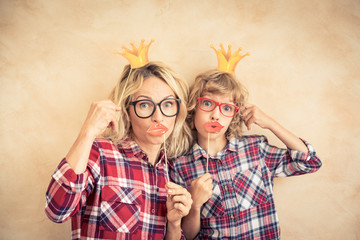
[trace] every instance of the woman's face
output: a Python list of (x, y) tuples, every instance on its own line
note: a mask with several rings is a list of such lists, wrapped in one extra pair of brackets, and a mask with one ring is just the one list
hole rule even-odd
[[(200, 142), (207, 141), (208, 135), (210, 133), (210, 140), (215, 140), (226, 141), (225, 134), (233, 118), (234, 117), (227, 117), (223, 115), (220, 111), (219, 106), (215, 107), (214, 111), (207, 112), (200, 109), (197, 104), (195, 114), (194, 123), (197, 130), (198, 140)], [(228, 95), (221, 95), (217, 94), (205, 93), (202, 97), (210, 99), (220, 103), (234, 104), (231, 97)]]
[[(147, 118), (141, 118), (136, 115), (134, 108), (134, 106), (130, 106), (130, 118), (133, 132), (135, 140), (139, 146), (152, 145), (161, 145), (164, 141), (164, 137), (161, 131), (163, 131), (157, 127), (160, 126), (164, 126), (168, 129), (165, 135), (166, 139), (172, 132), (175, 124), (176, 116), (172, 117), (168, 117), (162, 114), (158, 106), (157, 105), (154, 114)], [(176, 98), (175, 94), (165, 81), (157, 77), (152, 76), (144, 80), (142, 85), (132, 98), (132, 101), (145, 100), (151, 100), (156, 103), (158, 103), (165, 99), (170, 98)], [(148, 104), (144, 103), (136, 106), (138, 110), (140, 107), (147, 108)]]

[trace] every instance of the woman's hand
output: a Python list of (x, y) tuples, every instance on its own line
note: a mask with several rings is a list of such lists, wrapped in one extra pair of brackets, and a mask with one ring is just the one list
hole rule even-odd
[(251, 124), (255, 124), (261, 127), (261, 128), (268, 129), (274, 124), (274, 120), (267, 115), (263, 112), (256, 106), (251, 104), (245, 104), (244, 106), (240, 108), (241, 114), (242, 114), (242, 118), (248, 130), (251, 130)]
[(193, 205), (191, 205), (195, 208), (200, 209), (203, 204), (211, 197), (213, 187), (211, 175), (208, 173), (206, 173), (200, 177), (191, 182), (190, 192), (193, 200)]
[(100, 135), (109, 127), (116, 131), (118, 126), (117, 116), (117, 112), (122, 109), (109, 100), (105, 100), (101, 101), (92, 103), (90, 109), (82, 127), (79, 135), (85, 135), (90, 136), (94, 138)]
[(67, 161), (75, 172), (76, 174), (80, 174), (84, 172), (86, 168), (88, 161), (89, 155), (94, 139), (105, 131), (106, 128), (110, 126), (115, 130), (117, 129), (117, 112), (121, 110), (121, 108), (115, 105), (112, 101), (108, 100), (92, 103), (90, 109), (77, 138), (66, 156)]
[(192, 199), (190, 193), (184, 188), (179, 185), (176, 184), (171, 182), (166, 183), (166, 187), (168, 194), (168, 198), (166, 203), (167, 209), (167, 218), (168, 222), (174, 225), (179, 226), (180, 226), (181, 220), (181, 219), (189, 213), (192, 203)]

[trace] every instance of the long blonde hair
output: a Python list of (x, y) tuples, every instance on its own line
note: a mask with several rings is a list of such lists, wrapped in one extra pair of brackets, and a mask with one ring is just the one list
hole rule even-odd
[[(231, 74), (216, 70), (211, 70), (200, 74), (196, 76), (195, 81), (190, 88), (191, 89), (189, 97), (188, 110), (188, 114), (187, 121), (192, 131), (193, 143), (197, 138), (197, 132), (194, 123), (195, 112), (197, 105), (197, 97), (201, 97), (206, 93), (218, 94), (222, 95), (226, 94), (231, 96), (234, 103), (237, 107), (243, 106), (246, 101), (248, 96), (248, 92), (246, 88), (237, 80), (233, 74)], [(242, 134), (242, 128), (243, 122), (240, 111), (238, 111), (233, 118), (225, 135), (229, 141), (232, 137), (240, 138)]]
[(175, 124), (173, 131), (167, 139), (165, 145), (168, 158), (174, 158), (183, 154), (189, 149), (191, 132), (190, 129), (185, 122), (187, 114), (187, 110), (186, 108), (188, 96), (188, 86), (186, 82), (175, 73), (172, 69), (160, 62), (150, 62), (141, 68), (131, 69), (130, 65), (126, 65), (118, 82), (111, 92), (110, 98), (114, 103), (122, 108), (118, 122), (118, 132), (109, 129), (102, 135), (105, 137), (111, 139), (114, 143), (118, 143), (122, 139), (129, 137), (133, 134), (129, 114), (130, 101), (132, 101), (132, 97), (138, 90), (142, 86), (143, 82), (146, 78), (154, 76), (159, 78), (166, 82), (172, 90), (181, 101), (179, 112), (176, 117)]

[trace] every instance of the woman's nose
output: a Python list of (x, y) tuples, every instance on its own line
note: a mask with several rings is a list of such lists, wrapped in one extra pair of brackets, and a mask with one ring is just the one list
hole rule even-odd
[(152, 120), (155, 122), (159, 122), (163, 121), (163, 115), (160, 109), (160, 106), (156, 106), (154, 114), (152, 116)]

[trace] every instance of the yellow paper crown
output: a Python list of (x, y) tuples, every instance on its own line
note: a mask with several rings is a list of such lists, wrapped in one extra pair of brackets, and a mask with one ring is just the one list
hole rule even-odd
[(240, 60), (244, 58), (245, 56), (249, 56), (251, 54), (248, 52), (243, 55), (240, 54), (241, 48), (240, 48), (235, 52), (231, 55), (231, 45), (228, 46), (228, 50), (226, 53), (222, 44), (220, 44), (220, 49), (218, 50), (217, 51), (213, 45), (210, 46), (215, 52), (217, 56), (218, 64), (217, 70), (223, 71), (226, 72), (233, 74), (235, 71), (236, 66)]
[(121, 47), (124, 49), (124, 52), (122, 53), (115, 51), (116, 54), (120, 54), (128, 60), (130, 64), (132, 69), (139, 68), (145, 65), (149, 62), (148, 57), (148, 52), (150, 45), (155, 41), (153, 40), (152, 39), (148, 45), (144, 44), (145, 40), (143, 38), (138, 49), (135, 47), (134, 43), (131, 42), (132, 50), (129, 49), (124, 46)]

